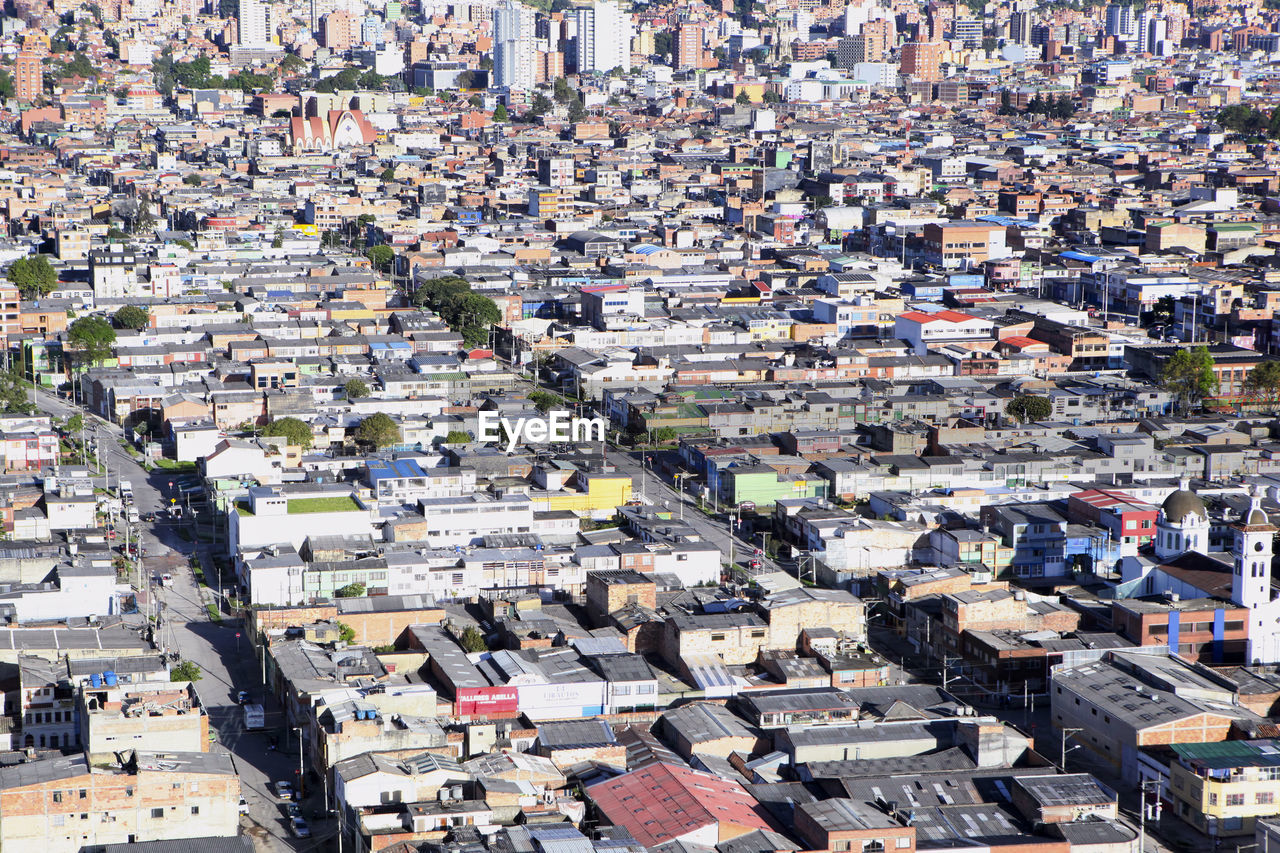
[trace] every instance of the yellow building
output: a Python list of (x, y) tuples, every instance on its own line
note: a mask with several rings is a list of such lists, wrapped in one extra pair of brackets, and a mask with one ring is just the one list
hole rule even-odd
[(1254, 835), (1256, 818), (1280, 815), (1280, 739), (1176, 744), (1168, 745), (1177, 757), (1170, 764), (1169, 794), (1176, 815), (1202, 832), (1213, 837)]
[(576, 514), (599, 518), (610, 518), (619, 506), (623, 506), (631, 500), (633, 483), (629, 474), (591, 474), (577, 471), (570, 481), (571, 485), (563, 488), (531, 491), (529, 496), (536, 511), (570, 511)]

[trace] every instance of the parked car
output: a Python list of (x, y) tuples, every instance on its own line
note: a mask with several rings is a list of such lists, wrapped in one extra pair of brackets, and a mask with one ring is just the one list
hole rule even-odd
[(244, 705), (249, 703), (250, 697), (249, 692), (241, 690), (236, 693), (236, 701), (238, 705)]
[(244, 815), (249, 815), (249, 807), (246, 798), (242, 795), (239, 799), (238, 808), (239, 814)]
[(291, 783), (286, 781), (279, 781), (274, 783), (274, 792), (278, 799), (289, 801), (295, 797)]
[(300, 806), (295, 801), (289, 801), (285, 806), (285, 812), (290, 819), (298, 817), (298, 818), (302, 817)]
[(295, 817), (290, 819), (290, 829), (296, 837), (303, 838), (307, 838), (311, 837), (311, 830), (306, 820), (300, 817)]

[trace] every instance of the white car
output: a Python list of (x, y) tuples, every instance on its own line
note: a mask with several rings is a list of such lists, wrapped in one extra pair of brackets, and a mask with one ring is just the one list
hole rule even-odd
[(239, 797), (238, 808), (239, 814), (244, 815), (249, 815), (249, 807), (246, 799), (243, 795)]
[(294, 792), (291, 783), (286, 781), (279, 781), (274, 783), (274, 788), (277, 798), (286, 801), (294, 799)]

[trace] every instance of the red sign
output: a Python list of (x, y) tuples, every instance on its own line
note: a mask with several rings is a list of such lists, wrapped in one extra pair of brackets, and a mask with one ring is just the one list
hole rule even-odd
[(486, 688), (468, 688), (459, 691), (456, 701), (456, 713), (460, 716), (479, 716), (499, 714), (515, 714), (518, 709), (518, 693), (515, 688), (505, 687), (488, 687)]

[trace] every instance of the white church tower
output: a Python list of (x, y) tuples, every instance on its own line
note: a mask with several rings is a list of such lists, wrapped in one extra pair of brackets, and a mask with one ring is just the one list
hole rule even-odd
[(1232, 602), (1250, 610), (1248, 662), (1254, 664), (1268, 664), (1280, 662), (1280, 600), (1272, 600), (1271, 569), (1273, 550), (1273, 539), (1277, 530), (1261, 507), (1260, 498), (1255, 494), (1241, 520), (1232, 525), (1234, 532), (1232, 551), (1234, 558), (1232, 590)]

